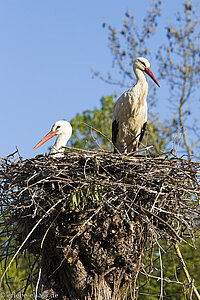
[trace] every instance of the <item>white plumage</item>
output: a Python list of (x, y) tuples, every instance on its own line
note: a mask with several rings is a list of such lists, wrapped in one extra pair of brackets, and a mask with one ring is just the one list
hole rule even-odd
[(59, 120), (61, 121), (57, 121), (52, 127), (51, 131), (34, 147), (33, 150), (39, 147), (43, 144), (48, 140), (54, 136), (57, 135), (57, 137), (56, 141), (54, 145), (50, 151), (50, 156), (51, 154), (53, 158), (59, 158), (64, 156), (64, 147), (70, 138), (72, 134), (72, 127), (70, 123), (65, 120)]
[(127, 91), (123, 93), (117, 101), (114, 106), (113, 116), (112, 131), (112, 141), (115, 147), (113, 152), (117, 152), (117, 149), (121, 153), (127, 152), (128, 153), (138, 149), (139, 144), (142, 140), (145, 131), (147, 120), (147, 104), (146, 99), (148, 91), (148, 82), (144, 73), (148, 74), (154, 81), (158, 86), (160, 86), (150, 69), (150, 64), (146, 58), (139, 57), (135, 59), (133, 65), (133, 69), (137, 79), (136, 85)]

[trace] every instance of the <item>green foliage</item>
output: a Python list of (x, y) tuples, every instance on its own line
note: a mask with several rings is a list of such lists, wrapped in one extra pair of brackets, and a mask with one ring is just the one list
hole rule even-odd
[[(88, 149), (93, 149), (99, 147), (103, 149), (112, 149), (112, 143), (107, 139), (111, 139), (111, 122), (112, 122), (111, 118), (113, 109), (114, 101), (114, 96), (109, 96), (107, 97), (102, 97), (100, 101), (100, 110), (96, 107), (92, 110), (85, 110), (82, 114), (78, 114), (71, 120), (71, 124), (73, 128), (73, 134), (71, 140), (71, 146), (79, 148)], [(98, 132), (89, 127), (90, 126), (98, 130)]]
[[(38, 266), (38, 259), (32, 254), (25, 252), (24, 253), (20, 252), (17, 256), (15, 260), (7, 271), (3, 279), (2, 284), (0, 287), (0, 299), (11, 299), (13, 296), (13, 299), (17, 298), (21, 299), (21, 295), (27, 295), (27, 299), (34, 299), (33, 292), (34, 288), (33, 283), (33, 274), (35, 273)], [(5, 228), (4, 224), (5, 220), (5, 215), (0, 217), (0, 240), (1, 250), (0, 273), (0, 280), (6, 268), (9, 264), (11, 260), (16, 252), (18, 248), (17, 242), (13, 238), (13, 234), (21, 235), (23, 232), (16, 232), (15, 227), (11, 226)], [(31, 281), (30, 280), (30, 275), (32, 276)]]
[[(173, 247), (169, 248), (169, 246), (163, 240), (160, 244), (162, 248), (167, 252), (165, 254), (161, 249), (162, 255), (162, 259), (163, 279), (164, 277), (163, 286), (163, 292), (164, 298), (174, 300), (179, 299), (181, 300), (188, 299), (191, 291), (191, 285), (189, 285), (184, 273), (182, 266), (179, 260)], [(138, 286), (140, 286), (139, 292), (138, 299), (145, 299), (152, 300), (160, 298), (161, 281), (160, 279), (161, 273), (160, 258), (157, 244), (154, 248), (154, 255), (152, 258), (153, 265), (150, 268), (151, 262), (150, 256), (146, 255), (144, 265), (149, 266), (145, 271), (150, 272), (150, 276), (148, 281), (146, 276), (142, 274), (139, 275), (138, 280)], [(183, 244), (183, 243), (179, 246), (184, 260), (186, 264), (188, 270), (192, 279), (194, 279), (194, 283), (197, 289), (200, 290), (199, 266), (200, 264), (200, 252), (198, 251), (200, 244), (200, 238), (198, 238), (196, 242), (196, 249), (187, 244)]]
[[(12, 263), (3, 280), (2, 285), (0, 290), (0, 299), (11, 299), (12, 297), (8, 295), (14, 295), (14, 294), (19, 298), (20, 294), (23, 295), (27, 295), (28, 300), (29, 299), (34, 299), (33, 292), (35, 289), (32, 282), (32, 285), (31, 283), (27, 281), (29, 277), (31, 272), (33, 266), (35, 266), (35, 262), (36, 260), (34, 256), (29, 254), (24, 254), (20, 253), (16, 259), (15, 262)], [(5, 261), (2, 261), (0, 267), (0, 278), (3, 273), (4, 269), (3, 268)], [(8, 265), (12, 257), (6, 261), (6, 265)]]
[(159, 121), (157, 117), (153, 117), (155, 118), (150, 118), (147, 123), (147, 127), (144, 138), (142, 142), (145, 146), (152, 146), (154, 147), (150, 150), (156, 155), (158, 155), (163, 153), (167, 151), (167, 147), (171, 136), (171, 131), (170, 127), (167, 127), (166, 124)]
[(80, 187), (75, 190), (77, 191), (71, 191), (70, 194), (70, 207), (71, 205), (72, 209), (76, 209), (78, 207), (79, 210), (84, 210), (85, 205), (87, 206), (88, 201), (91, 203), (95, 204), (95, 203), (99, 204), (101, 202), (102, 194), (101, 196), (102, 188), (102, 187), (95, 184), (92, 184), (86, 187)]

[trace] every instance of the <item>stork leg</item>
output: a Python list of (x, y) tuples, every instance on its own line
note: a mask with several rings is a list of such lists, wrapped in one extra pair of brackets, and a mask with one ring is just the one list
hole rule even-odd
[[(137, 139), (136, 142), (135, 151), (138, 151), (138, 148), (139, 144)], [(136, 152), (135, 155), (138, 155), (138, 152)]]
[[(139, 141), (137, 138), (135, 148), (134, 147), (133, 151), (137, 151), (138, 151), (139, 147), (140, 144), (144, 136), (144, 135), (146, 129), (147, 123), (146, 121), (143, 125), (140, 133), (137, 137), (139, 136)], [(136, 152), (135, 155), (138, 155), (138, 153)]]

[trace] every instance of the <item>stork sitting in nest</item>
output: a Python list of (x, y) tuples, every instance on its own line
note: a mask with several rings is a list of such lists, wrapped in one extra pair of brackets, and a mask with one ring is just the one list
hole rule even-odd
[(57, 121), (52, 127), (51, 131), (34, 147), (33, 150), (39, 147), (51, 138), (57, 135), (57, 137), (56, 141), (49, 154), (52, 155), (53, 158), (60, 158), (64, 156), (64, 147), (70, 138), (72, 134), (72, 127), (70, 123), (65, 120), (59, 120), (61, 121)]

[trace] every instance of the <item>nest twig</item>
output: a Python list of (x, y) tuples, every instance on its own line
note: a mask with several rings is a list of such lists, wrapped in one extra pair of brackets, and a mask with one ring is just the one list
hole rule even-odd
[[(64, 159), (56, 160), (48, 156), (39, 156), (31, 159), (14, 161), (10, 158), (1, 160), (0, 171), (1, 188), (0, 193), (1, 225), (6, 231), (1, 230), (1, 235), (5, 237), (10, 236), (10, 242), (4, 244), (1, 259), (4, 260), (15, 251), (25, 249), (34, 255), (42, 257), (40, 266), (45, 274), (37, 284), (43, 286), (49, 290), (60, 291), (60, 297), (64, 295), (73, 298), (95, 294), (95, 274), (102, 275), (109, 292), (114, 293), (113, 286), (122, 286), (137, 274), (140, 267), (139, 261), (144, 250), (146, 241), (150, 237), (154, 239), (163, 238), (176, 242), (180, 241), (185, 230), (193, 237), (193, 229), (195, 225), (195, 219), (199, 217), (199, 196), (200, 192), (198, 180), (199, 164), (175, 157), (171, 158), (154, 158), (118, 156), (109, 152), (99, 152), (67, 149)], [(62, 288), (53, 276), (60, 272), (64, 282)], [(50, 284), (49, 278), (54, 278), (54, 282)], [(48, 263), (44, 257), (48, 257)]]

